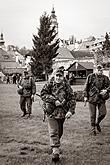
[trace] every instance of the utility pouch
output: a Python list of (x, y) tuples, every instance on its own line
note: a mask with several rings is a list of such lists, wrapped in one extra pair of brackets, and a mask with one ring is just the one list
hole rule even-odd
[(106, 94), (100, 94), (102, 99), (105, 100), (109, 99), (109, 92), (104, 93)]
[(89, 96), (92, 96), (99, 93), (99, 91), (97, 87), (95, 86), (91, 88), (89, 92)]
[(23, 88), (21, 89), (22, 88), (18, 88), (17, 91), (19, 95), (22, 95), (23, 93)]

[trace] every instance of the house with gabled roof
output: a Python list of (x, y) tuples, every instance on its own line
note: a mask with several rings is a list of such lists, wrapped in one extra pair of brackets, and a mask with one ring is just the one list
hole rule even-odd
[(16, 56), (14, 54), (10, 54), (10, 53), (0, 48), (0, 67), (3, 72), (3, 73), (8, 74), (18, 73), (22, 73), (23, 71), (21, 70), (23, 70), (21, 66), (20, 67), (20, 63), (16, 61)]
[(94, 72), (94, 63), (90, 62), (75, 62), (67, 69), (68, 73), (68, 77), (74, 77), (74, 83), (77, 84), (84, 84), (86, 79), (89, 74)]
[(71, 64), (72, 64), (75, 59), (72, 55), (70, 51), (70, 50), (65, 47), (61, 47), (58, 49), (58, 53), (59, 53), (53, 60), (53, 68), (57, 68), (61, 66), (65, 66), (64, 67), (66, 70), (70, 65)]
[(90, 62), (95, 63), (94, 54), (92, 52), (86, 51), (71, 51), (71, 53), (76, 60), (80, 62)]
[[(3, 34), (2, 32), (0, 39), (0, 68), (3, 73), (8, 74), (18, 73), (22, 73), (24, 69), (22, 64), (22, 67), (20, 63), (21, 62), (23, 63), (23, 56), (18, 53), (16, 52), (18, 51), (13, 50), (9, 49), (11, 50), (6, 51), (4, 43), (5, 43), (4, 39), (3, 38)], [(19, 60), (21, 61), (18, 61), (17, 62), (17, 58), (19, 55)]]

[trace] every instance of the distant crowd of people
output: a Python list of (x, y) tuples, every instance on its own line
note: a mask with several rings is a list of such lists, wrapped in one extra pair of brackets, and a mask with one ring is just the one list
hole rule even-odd
[(21, 75), (19, 74), (12, 74), (14, 75), (9, 76), (11, 75), (7, 75), (4, 77), (4, 81), (7, 83), (5, 84), (17, 84), (19, 82)]

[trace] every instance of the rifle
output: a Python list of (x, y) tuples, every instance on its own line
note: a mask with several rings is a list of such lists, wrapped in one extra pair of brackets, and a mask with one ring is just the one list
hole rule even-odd
[(84, 96), (84, 108), (87, 104), (87, 98), (86, 100)]
[(84, 108), (86, 106), (87, 102), (88, 101), (84, 101)]
[[(42, 105), (43, 111), (43, 122), (45, 122), (46, 116), (45, 110), (43, 106)], [(37, 96), (40, 97), (40, 100), (41, 98), (40, 94), (38, 94), (36, 93)]]

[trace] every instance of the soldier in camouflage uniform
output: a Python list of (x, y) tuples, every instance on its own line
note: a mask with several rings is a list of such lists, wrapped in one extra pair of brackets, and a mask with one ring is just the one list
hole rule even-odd
[(75, 98), (75, 94), (74, 94), (72, 89), (64, 77), (64, 72), (62, 69), (58, 69), (55, 74), (53, 78), (46, 84), (44, 86), (41, 91), (41, 97), (44, 102), (45, 108), (44, 107), (46, 115), (47, 113), (48, 125), (50, 140), (50, 144), (52, 148), (53, 152), (53, 155), (52, 160), (55, 161), (59, 160), (59, 154), (60, 140), (62, 136), (63, 132), (63, 126), (65, 119), (66, 118), (70, 118), (75, 112), (76, 101)]
[[(96, 135), (96, 133), (95, 126), (96, 126), (98, 131), (101, 132), (100, 122), (103, 120), (106, 115), (106, 107), (105, 102), (106, 104), (106, 99), (109, 99), (103, 96), (106, 96), (107, 93), (107, 91), (109, 96), (110, 88), (110, 81), (108, 77), (104, 75), (103, 74), (103, 69), (101, 65), (98, 65), (96, 69), (96, 73), (89, 74), (86, 81), (85, 85), (84, 94), (84, 101), (88, 101), (89, 103), (90, 116), (91, 122), (91, 134)], [(96, 108), (98, 108), (98, 117), (96, 122), (96, 120)]]
[[(18, 84), (18, 88), (21, 88), (22, 90), (22, 94), (20, 96), (20, 107), (23, 112), (22, 118), (23, 117), (24, 117), (27, 113), (29, 118), (32, 112), (32, 101), (34, 100), (34, 96), (36, 92), (36, 87), (35, 82), (32, 77), (30, 77), (27, 71), (24, 71), (24, 75), (23, 76), (20, 80)], [(27, 106), (27, 112), (26, 109), (26, 104)]]

